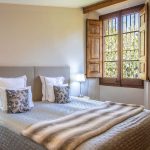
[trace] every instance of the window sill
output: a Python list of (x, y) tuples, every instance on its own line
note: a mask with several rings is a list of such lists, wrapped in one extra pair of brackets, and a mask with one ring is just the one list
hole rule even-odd
[(107, 82), (111, 79), (107, 80), (108, 79), (102, 80), (104, 79), (100, 78), (99, 83), (99, 85), (109, 86), (120, 87), (133, 88), (137, 88), (144, 89), (144, 81), (140, 80), (133, 80), (129, 79), (127, 83), (122, 82), (124, 83), (123, 84), (119, 82), (114, 83), (116, 82), (112, 83), (113, 82)]

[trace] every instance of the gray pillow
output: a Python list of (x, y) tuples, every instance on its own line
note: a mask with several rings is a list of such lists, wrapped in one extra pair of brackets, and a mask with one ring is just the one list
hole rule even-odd
[(70, 102), (69, 90), (70, 90), (69, 86), (55, 86), (52, 88), (54, 88), (55, 102), (58, 103), (64, 103), (62, 104)]
[(25, 112), (30, 110), (28, 96), (29, 92), (28, 89), (24, 89), (20, 90), (6, 90), (7, 99), (8, 113), (20, 113)]

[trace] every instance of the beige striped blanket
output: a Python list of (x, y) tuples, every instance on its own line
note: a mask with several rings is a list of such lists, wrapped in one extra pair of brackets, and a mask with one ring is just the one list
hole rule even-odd
[(110, 102), (106, 102), (100, 107), (98, 107), (91, 109), (79, 111), (56, 120), (48, 121), (43, 121), (32, 125), (28, 127), (22, 131), (22, 135), (28, 137), (34, 141), (45, 146), (48, 150), (73, 150), (77, 148), (77, 146), (93, 137), (97, 136), (101, 134), (111, 128), (115, 125), (141, 112), (144, 108), (143, 106), (129, 105), (117, 103)]

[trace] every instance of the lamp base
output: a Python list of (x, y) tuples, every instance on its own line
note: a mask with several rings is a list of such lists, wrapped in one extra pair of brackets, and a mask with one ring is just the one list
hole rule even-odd
[(82, 88), (81, 90), (82, 87), (81, 86), (82, 82), (80, 82), (80, 92), (78, 97), (81, 98), (85, 97), (84, 96), (82, 93)]
[(80, 95), (77, 97), (81, 98), (85, 96), (84, 95)]

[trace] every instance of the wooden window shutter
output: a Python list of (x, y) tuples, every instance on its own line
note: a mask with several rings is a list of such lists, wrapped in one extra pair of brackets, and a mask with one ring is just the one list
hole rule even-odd
[(148, 21), (147, 12), (148, 6), (147, 4), (141, 9), (140, 14), (140, 47), (139, 56), (140, 54), (139, 59), (140, 60), (139, 64), (140, 62), (139, 67), (139, 78), (143, 80), (147, 80), (148, 76), (148, 69), (147, 71), (148, 66), (147, 66), (148, 64), (147, 55), (148, 57), (147, 52), (147, 38), (148, 34), (147, 31), (148, 33), (147, 27), (148, 29), (148, 23), (147, 19)]
[(86, 30), (87, 31), (86, 36), (86, 54), (87, 52), (86, 58), (87, 56), (86, 61), (87, 61), (86, 64), (87, 77), (102, 77), (102, 22), (98, 20), (93, 20), (87, 19)]

